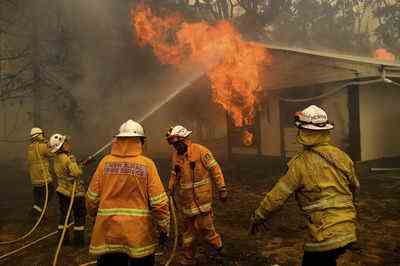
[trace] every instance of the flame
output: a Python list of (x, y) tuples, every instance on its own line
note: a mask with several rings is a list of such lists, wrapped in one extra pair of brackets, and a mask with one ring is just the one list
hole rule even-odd
[(384, 60), (392, 62), (395, 62), (396, 60), (395, 55), (392, 53), (383, 48), (378, 48), (380, 49), (376, 49), (374, 53), (374, 57), (377, 59)]
[(245, 146), (249, 146), (253, 145), (254, 139), (254, 134), (250, 132), (247, 130), (245, 130), (242, 135), (242, 141)]
[(154, 15), (151, 9), (143, 4), (131, 10), (132, 23), (140, 46), (149, 45), (161, 63), (181, 67), (186, 63), (198, 65), (206, 69), (207, 76), (211, 83), (213, 100), (227, 110), (236, 127), (253, 124), (255, 109), (259, 102), (257, 97), (262, 90), (261, 84), (264, 80), (263, 71), (265, 66), (271, 62), (271, 57), (263, 45), (252, 42), (245, 41), (237, 30), (227, 21), (221, 21), (213, 25), (204, 22), (188, 23), (178, 14), (162, 17)]

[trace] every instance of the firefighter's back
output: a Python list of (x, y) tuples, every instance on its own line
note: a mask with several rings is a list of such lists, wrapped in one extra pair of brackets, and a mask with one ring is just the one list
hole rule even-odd
[(306, 150), (291, 163), (301, 177), (301, 188), (296, 192), (296, 197), (300, 205), (306, 216), (310, 232), (314, 242), (321, 242), (317, 243), (306, 244), (305, 249), (312, 251), (318, 251), (331, 250), (343, 246), (348, 243), (356, 240), (356, 210), (353, 201), (353, 194), (351, 188), (354, 182), (358, 182), (354, 172), (353, 163), (349, 157), (339, 149), (329, 144), (316, 146)]
[(142, 257), (147, 256), (153, 253), (156, 247), (156, 242), (149, 204), (148, 188), (148, 184), (152, 182), (152, 176), (148, 174), (154, 170), (154, 163), (148, 158), (143, 155), (124, 157), (109, 155), (102, 160), (99, 167), (102, 167), (103, 175), (100, 186), (101, 188), (101, 194), (96, 221), (93, 231), (91, 249), (92, 254), (103, 254), (114, 250), (118, 252), (126, 253), (131, 257)]

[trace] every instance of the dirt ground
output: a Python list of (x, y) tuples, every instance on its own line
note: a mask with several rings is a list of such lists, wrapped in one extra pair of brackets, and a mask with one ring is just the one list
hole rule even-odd
[[(266, 176), (261, 172), (254, 169), (232, 173), (226, 172), (230, 193), (230, 201), (223, 205), (216, 200), (215, 213), (216, 227), (222, 234), (227, 254), (223, 265), (300, 265), (302, 254), (303, 239), (307, 232), (302, 216), (293, 197), (271, 220), (268, 226), (269, 230), (255, 237), (248, 236), (248, 225), (250, 213), (262, 199), (264, 195), (272, 186), (277, 177)], [(400, 265), (400, 179), (395, 180), (393, 175), (376, 175), (364, 176), (360, 178), (362, 187), (359, 216), (360, 220), (360, 239), (351, 252), (346, 253), (340, 260), (339, 265), (384, 265), (391, 266)], [(0, 241), (13, 239), (29, 229), (33, 222), (29, 214), (31, 203), (31, 191), (29, 179), (23, 168), (12, 165), (3, 165), (0, 186)], [(55, 236), (17, 254), (0, 261), (0, 265), (11, 266), (44, 266), (51, 265), (57, 243)], [(33, 236), (27, 240), (16, 244), (5, 246), (0, 246), (0, 256), (17, 248), (48, 233), (55, 231), (57, 227), (57, 200), (55, 197), (50, 204), (49, 212), (44, 222)], [(95, 260), (89, 256), (87, 248), (77, 249), (70, 246), (64, 246), (62, 251), (59, 265), (78, 265)], [(197, 250), (197, 257), (198, 265), (221, 265), (210, 257), (207, 246), (200, 241)], [(159, 256), (156, 261), (161, 266), (166, 256)], [(165, 173), (165, 169), (161, 169), (161, 173)], [(93, 221), (88, 222), (90, 228)]]

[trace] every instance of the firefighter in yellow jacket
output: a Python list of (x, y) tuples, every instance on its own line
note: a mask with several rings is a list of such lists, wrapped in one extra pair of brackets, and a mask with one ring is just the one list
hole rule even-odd
[(212, 181), (214, 181), (216, 189), (222, 202), (227, 201), (227, 191), (222, 171), (212, 154), (208, 149), (198, 144), (192, 143), (190, 136), (192, 132), (181, 126), (175, 126), (170, 129), (167, 134), (167, 140), (175, 149), (172, 156), (172, 172), (169, 181), (168, 187), (169, 193), (174, 193), (175, 186), (177, 191), (177, 198), (183, 218), (184, 229), (182, 239), (183, 244), (182, 251), (182, 256), (180, 263), (184, 265), (190, 265), (194, 263), (194, 254), (193, 243), (195, 234), (201, 234), (212, 247), (217, 255), (221, 255), (222, 247), (222, 243), (220, 235), (216, 232), (213, 221), (212, 205), (213, 201), (213, 196)]
[(45, 139), (43, 130), (39, 128), (35, 127), (31, 129), (30, 135), (31, 139), (31, 143), (28, 147), (27, 155), (29, 171), (33, 188), (33, 197), (34, 201), (33, 206), (33, 217), (39, 216), (43, 210), (45, 198), (45, 184), (47, 180), (49, 194), (48, 201), (50, 201), (54, 193), (54, 187), (52, 182), (52, 178), (49, 169), (49, 159), (52, 155), (48, 146)]
[[(78, 246), (83, 246), (85, 241), (84, 237), (86, 216), (85, 199), (85, 190), (83, 182), (80, 178), (83, 172), (72, 153), (72, 146), (69, 137), (61, 134), (53, 134), (50, 139), (51, 152), (55, 153), (54, 164), (54, 171), (58, 179), (57, 193), (59, 200), (60, 213), (58, 230), (62, 232), (68, 209), (71, 199), (73, 190), (73, 186), (75, 179), (77, 182), (77, 186), (75, 191), (73, 209), (73, 217), (74, 223), (73, 230), (74, 244)], [(69, 242), (68, 236), (66, 236), (65, 243)]]
[(296, 155), (288, 164), (288, 170), (285, 176), (281, 177), (274, 187), (266, 196), (252, 216), (252, 224), (251, 229), (252, 233), (256, 233), (273, 212), (283, 205), (291, 194), (295, 193), (297, 202), (304, 213), (308, 227), (310, 239), (304, 246), (303, 266), (316, 265), (322, 265), (327, 266), (336, 265), (337, 258), (349, 249), (352, 243), (356, 241), (357, 217), (356, 207), (359, 184), (352, 160), (341, 150), (330, 144), (330, 133), (334, 126), (328, 120), (326, 112), (317, 106), (312, 105), (295, 115), (296, 124), (299, 129), (297, 139), (304, 147), (303, 151)]
[(152, 160), (142, 155), (142, 148), (145, 138), (143, 127), (133, 120), (129, 120), (122, 125), (118, 134), (112, 144), (111, 154), (104, 157), (99, 164), (89, 186), (86, 197), (88, 213), (92, 216), (97, 216), (91, 238), (90, 253), (97, 256), (97, 265), (138, 265), (149, 266), (155, 264), (155, 252), (158, 245), (153, 221), (155, 221), (159, 230), (159, 238), (160, 244), (165, 244), (168, 239), (170, 223), (169, 201), (163, 186), (156, 167)]

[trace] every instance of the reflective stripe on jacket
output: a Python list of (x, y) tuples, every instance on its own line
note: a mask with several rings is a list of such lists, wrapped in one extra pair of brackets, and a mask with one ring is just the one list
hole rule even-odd
[(52, 182), (52, 178), (49, 169), (49, 157), (51, 157), (51, 154), (49, 150), (48, 145), (44, 142), (35, 141), (28, 146), (27, 155), (28, 162), (29, 172), (31, 178), (31, 182), (33, 186), (45, 186), (45, 180), (47, 179), (48, 182)]
[[(74, 180), (82, 175), (82, 170), (79, 165), (78, 165), (74, 156), (63, 153), (57, 153), (54, 159), (54, 171), (58, 179), (58, 185), (56, 191), (68, 197), (72, 195), (73, 186)], [(85, 190), (84, 185), (82, 180), (78, 179), (78, 183), (76, 191), (74, 196), (85, 196)]]
[(169, 201), (154, 163), (151, 159), (141, 155), (142, 149), (139, 140), (123, 138), (113, 141), (111, 154), (104, 157), (98, 166), (90, 184), (86, 197), (87, 208), (90, 215), (97, 216), (91, 239), (90, 253), (96, 255), (108, 253), (124, 253), (133, 258), (145, 257), (154, 253), (157, 246), (157, 240), (153, 223), (154, 219), (160, 230), (168, 234), (170, 224)]
[[(212, 207), (213, 197), (212, 182), (213, 180), (218, 191), (226, 189), (223, 175), (220, 167), (211, 152), (206, 148), (204, 146), (186, 141), (188, 145), (187, 155), (179, 156), (175, 150), (172, 157), (172, 170), (169, 182), (169, 190), (172, 191), (176, 185), (177, 192), (177, 196), (182, 213), (188, 217), (211, 211)], [(176, 172), (177, 169), (179, 173)]]
[(329, 133), (325, 132), (321, 133), (305, 132), (301, 130), (298, 137), (299, 142), (305, 146), (305, 150), (296, 156), (288, 163), (289, 169), (285, 176), (281, 177), (274, 187), (265, 197), (257, 211), (260, 215), (266, 217), (284, 203), (292, 193), (295, 193), (296, 199), (305, 215), (311, 240), (304, 247), (306, 251), (327, 251), (342, 247), (357, 240), (356, 233), (357, 221), (353, 195), (360, 188), (352, 160), (341, 150), (329, 144)]

